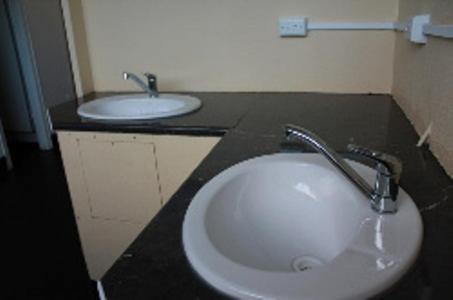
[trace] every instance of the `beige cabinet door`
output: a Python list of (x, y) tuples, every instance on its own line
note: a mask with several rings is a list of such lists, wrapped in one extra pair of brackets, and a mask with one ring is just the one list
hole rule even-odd
[(153, 139), (156, 147), (156, 156), (158, 164), (158, 171), (162, 194), (164, 204), (172, 196), (200, 163), (209, 153), (215, 145), (219, 142), (220, 138), (216, 137), (207, 137), (171, 136), (166, 135), (160, 136), (155, 135)]
[(108, 270), (140, 233), (145, 228), (146, 224), (135, 223), (131, 222), (120, 222), (112, 220), (96, 219), (77, 218), (78, 229), (84, 255), (90, 277), (95, 280), (99, 280)]
[(84, 132), (60, 132), (58, 137), (72, 202), (77, 219), (79, 234), (91, 279), (100, 279), (114, 262), (127, 248), (160, 209), (164, 203), (171, 197), (220, 139), (216, 137), (196, 137)]
[(141, 135), (77, 132), (59, 132), (58, 136), (73, 206), (76, 214), (80, 239), (91, 278), (96, 279), (101, 278), (119, 256), (124, 251), (159, 210), (162, 202), (156, 166), (155, 146), (150, 136)]
[(116, 139), (112, 141), (99, 141), (80, 139), (79, 144), (81, 162), (84, 172), (84, 176), (92, 217), (110, 220), (141, 222), (148, 222), (161, 208), (159, 188), (157, 178), (154, 143), (121, 141)]

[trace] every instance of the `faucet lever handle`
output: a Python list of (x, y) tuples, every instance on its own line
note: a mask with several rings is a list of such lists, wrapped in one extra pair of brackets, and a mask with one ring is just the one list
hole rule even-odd
[(155, 83), (157, 80), (156, 74), (155, 76), (154, 74), (147, 72), (143, 73), (143, 75), (148, 79), (146, 80), (150, 83)]
[(348, 144), (347, 148), (350, 152), (358, 154), (369, 158), (373, 160), (386, 167), (385, 169), (390, 174), (386, 174), (394, 178), (396, 182), (398, 182), (402, 171), (402, 163), (400, 159), (395, 156), (385, 153), (370, 149), (365, 147), (352, 144)]
[(145, 72), (143, 75), (147, 78), (148, 86), (151, 89), (155, 91), (157, 91), (157, 79), (156, 75), (153, 74), (148, 72)]
[(148, 79), (154, 79), (157, 77), (153, 74), (148, 72), (143, 73), (143, 75)]

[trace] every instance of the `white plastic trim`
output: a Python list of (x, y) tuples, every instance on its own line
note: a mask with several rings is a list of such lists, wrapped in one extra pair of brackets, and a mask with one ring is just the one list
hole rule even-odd
[(409, 24), (406, 22), (395, 22), (397, 23), (392, 23), (394, 24), (394, 28), (396, 31), (403, 32), (407, 32), (409, 29)]
[(430, 135), (432, 130), (433, 122), (430, 122), (429, 126), (427, 128), (424, 133), (420, 136), (419, 140), (416, 145), (417, 147), (421, 147), (426, 141)]
[[(321, 22), (308, 22), (307, 27), (307, 31), (322, 30), (394, 30), (402, 32), (408, 32), (410, 25), (406, 22), (329, 22), (325, 23)], [(424, 35), (429, 35), (444, 38), (453, 38), (453, 25), (439, 25), (425, 24), (422, 29)]]
[[(307, 31), (324, 30), (393, 30), (401, 32), (410, 32), (408, 38), (417, 43), (426, 43), (426, 39), (423, 35), (428, 35), (445, 38), (453, 38), (453, 25), (435, 25), (429, 24), (429, 15), (419, 15), (411, 18), (410, 22), (307, 22)], [(427, 21), (422, 18), (428, 17)]]
[(423, 27), (423, 33), (426, 35), (430, 35), (438, 37), (447, 38), (453, 38), (453, 25), (436, 25), (428, 24)]
[(107, 300), (101, 281), (98, 280), (96, 285), (97, 287), (98, 295), (100, 300)]
[(338, 23), (337, 22), (333, 23), (310, 23), (309, 21), (308, 25), (308, 30), (396, 30), (396, 24), (392, 22), (372, 22), (358, 23), (354, 22)]
[(408, 29), (408, 37), (411, 42), (418, 44), (426, 44), (428, 40), (427, 41), (427, 37), (424, 33), (424, 29), (423, 31), (424, 26), (430, 24), (431, 20), (431, 16), (428, 14), (426, 15), (420, 15), (414, 16), (410, 19)]

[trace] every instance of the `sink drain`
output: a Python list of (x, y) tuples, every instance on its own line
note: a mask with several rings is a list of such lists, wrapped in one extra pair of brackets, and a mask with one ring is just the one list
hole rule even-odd
[(318, 267), (324, 265), (324, 262), (320, 259), (316, 257), (307, 255), (305, 256), (301, 256), (294, 259), (292, 263), (292, 267), (294, 271), (298, 272), (302, 272), (310, 270), (316, 267)]

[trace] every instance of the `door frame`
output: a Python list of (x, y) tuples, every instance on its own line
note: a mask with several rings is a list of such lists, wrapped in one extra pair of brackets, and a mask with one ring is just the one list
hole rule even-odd
[(49, 150), (53, 148), (52, 133), (52, 127), (48, 110), (44, 101), (35, 60), (26, 21), (21, 2), (20, 0), (3, 0), (7, 9), (7, 13), (11, 23), (13, 37), (15, 42), (16, 50), (17, 55), (21, 69), (29, 105), (32, 122), (34, 126), (37, 141), (41, 150)]

